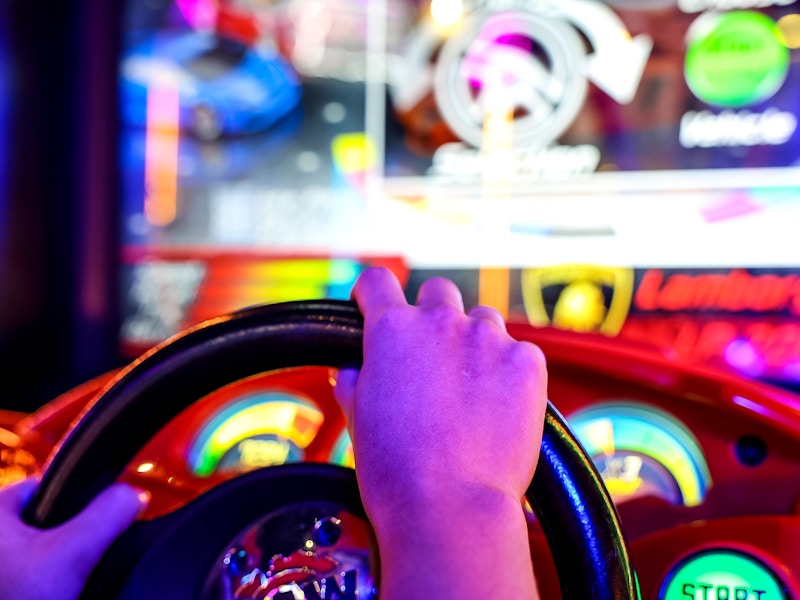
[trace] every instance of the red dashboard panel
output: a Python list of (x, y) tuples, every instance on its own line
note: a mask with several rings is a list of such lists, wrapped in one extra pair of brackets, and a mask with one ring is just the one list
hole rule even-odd
[[(644, 345), (606, 338), (512, 324), (508, 327), (513, 336), (540, 344), (548, 359), (550, 399), (567, 419), (603, 477), (619, 511), (644, 598), (741, 599), (800, 598), (800, 520), (797, 515), (800, 492), (800, 397), (720, 371), (693, 365)], [(239, 472), (291, 461), (314, 461), (352, 465), (352, 454), (344, 419), (332, 395), (332, 370), (311, 366), (261, 375), (232, 384), (200, 400), (161, 430), (130, 464), (123, 479), (151, 490), (154, 498), (147, 517), (166, 512)], [(0, 423), (0, 485), (38, 471), (78, 415), (113, 376), (108, 374), (67, 393), (31, 415), (3, 414)], [(544, 539), (532, 518), (530, 537), (543, 598), (558, 598), (558, 586)], [(752, 574), (733, 581), (732, 572)], [(726, 577), (708, 575), (722, 570)]]

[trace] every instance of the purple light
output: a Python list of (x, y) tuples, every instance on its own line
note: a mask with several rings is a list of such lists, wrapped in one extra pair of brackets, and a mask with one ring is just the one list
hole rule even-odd
[(217, 17), (217, 9), (215, 3), (211, 0), (176, 0), (177, 6), (190, 26), (199, 31), (206, 31), (213, 30), (216, 25)]
[(764, 373), (765, 367), (763, 357), (759, 354), (750, 341), (741, 339), (730, 342), (724, 352), (724, 358), (729, 365), (743, 373), (751, 377), (758, 377)]
[(783, 366), (782, 371), (785, 376), (794, 381), (800, 381), (800, 360), (795, 360), (790, 362)]

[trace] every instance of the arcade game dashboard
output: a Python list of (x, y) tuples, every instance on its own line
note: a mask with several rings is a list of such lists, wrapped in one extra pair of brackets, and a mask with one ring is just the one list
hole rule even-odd
[[(643, 598), (667, 600), (690, 598), (790, 599), (800, 597), (800, 516), (800, 396), (704, 366), (697, 366), (642, 345), (598, 336), (510, 323), (511, 335), (538, 343), (549, 359), (549, 394), (594, 463), (618, 510)], [(246, 472), (295, 461), (354, 465), (343, 417), (331, 393), (336, 370), (325, 367), (298, 367), (261, 374), (227, 385), (198, 400), (163, 427), (125, 467), (122, 479), (153, 492), (152, 503), (143, 518), (148, 520), (176, 510), (202, 494)], [(228, 591), (206, 592), (206, 598), (266, 598), (276, 591), (293, 598), (374, 598), (369, 567), (370, 533), (359, 515), (324, 504), (305, 504), (294, 512), (265, 515), (216, 552), (209, 581)], [(0, 413), (2, 484), (40, 471), (65, 434), (118, 374), (110, 373), (70, 391), (31, 415)], [(542, 599), (562, 597), (553, 560), (536, 516), (529, 515), (531, 549)], [(341, 595), (319, 594), (320, 582), (330, 581), (336, 571)], [(262, 540), (271, 536), (281, 540), (270, 545)]]
[[(443, 274), (459, 284), (467, 305), (488, 304), (504, 314), (513, 335), (539, 343), (549, 360), (551, 399), (592, 459), (619, 513), (644, 599), (745, 600), (800, 599), (800, 458), (800, 339), (800, 247), (795, 243), (800, 206), (800, 4), (793, 0), (419, 0), (162, 0), (125, 3), (119, 68), (120, 258), (120, 350), (132, 359), (190, 326), (248, 306), (311, 298), (344, 299), (361, 271), (372, 264), (392, 268), (412, 299), (424, 278)], [(353, 465), (343, 418), (332, 398), (330, 368), (306, 367), (248, 377), (203, 397), (154, 436), (125, 469), (123, 478), (154, 492), (147, 518), (156, 518), (254, 469), (287, 463)], [(217, 553), (213, 575), (223, 598), (369, 596), (368, 533), (341, 510), (301, 510), (290, 515), (294, 537), (273, 521), (257, 523)], [(4, 484), (41, 469), (74, 421), (115, 375), (109, 372), (30, 414), (0, 413), (0, 460)], [(543, 598), (559, 598), (559, 583), (537, 518), (531, 515), (529, 538)], [(316, 585), (333, 576), (339, 592)]]
[(166, 0), (150, 3), (127, 2), (122, 17), (124, 43), (119, 62), (121, 211), (120, 346), (129, 359), (191, 324), (253, 304), (316, 297), (345, 298), (361, 269), (377, 263), (392, 267), (412, 297), (422, 279), (441, 274), (457, 281), (469, 304), (489, 304), (511, 321), (603, 334), (672, 348), (686, 358), (789, 387), (800, 385), (800, 251), (794, 240), (800, 202), (800, 132), (797, 124), (800, 65), (798, 2), (788, 0), (693, 1), (403, 0), (321, 2), (314, 0)]

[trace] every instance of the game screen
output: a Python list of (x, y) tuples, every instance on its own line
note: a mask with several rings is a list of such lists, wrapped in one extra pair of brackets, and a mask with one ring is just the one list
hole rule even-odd
[(358, 274), (369, 265), (385, 265), (397, 273), (412, 298), (422, 280), (440, 274), (458, 282), (468, 305), (489, 304), (513, 321), (602, 334), (660, 347), (693, 362), (710, 364), (790, 387), (800, 387), (800, 245), (795, 241), (800, 215), (800, 2), (787, 0), (156, 0), (128, 3), (123, 15), (125, 39), (119, 66), (122, 182), (122, 348), (132, 356), (194, 323), (253, 304), (311, 298), (346, 298)]

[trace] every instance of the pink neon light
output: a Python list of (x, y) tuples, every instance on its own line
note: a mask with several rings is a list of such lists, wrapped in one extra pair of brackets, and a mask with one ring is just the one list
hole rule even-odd
[(216, 27), (217, 19), (217, 6), (215, 0), (175, 0), (178, 7), (189, 25), (194, 29), (204, 31), (212, 30)]
[(144, 213), (148, 222), (155, 226), (162, 227), (174, 222), (177, 211), (177, 187), (179, 124), (179, 93), (176, 85), (161, 85), (148, 89), (145, 161), (145, 188)]

